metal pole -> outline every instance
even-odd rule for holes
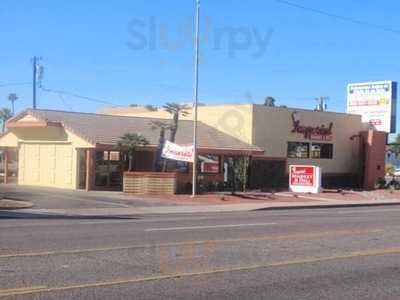
[[[200,40],[199,36],[200,26],[200,0],[196,0],[196,36],[195,59],[195,66],[194,89],[194,100],[193,107],[194,105],[193,139],[194,155],[193,164],[192,193],[193,198],[197,193],[197,122],[198,104],[199,70],[199,56]]]
[[[37,70],[37,58],[35,55],[33,58],[33,109],[36,109],[36,88]]]

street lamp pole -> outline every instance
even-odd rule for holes
[[[194,88],[194,101],[193,105],[194,110],[193,129],[193,167],[192,176],[193,174],[192,183],[192,198],[197,194],[197,124],[198,104],[199,72],[199,57],[200,39],[199,35],[200,27],[200,0],[196,0],[196,28],[195,61],[195,65]]]

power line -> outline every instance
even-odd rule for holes
[[[58,94],[58,98],[59,97],[61,101],[65,108],[66,107],[69,111],[73,111],[73,109],[71,105],[68,105],[62,94]]]
[[[355,24],[369,27],[396,34],[400,34],[400,30],[397,30],[383,25],[371,23],[364,21],[345,16],[343,16],[335,14],[329,12],[314,8],[305,6],[292,2],[284,0],[274,0],[277,2],[282,4],[311,12],[322,15],[332,18]]]
[[[93,102],[110,105],[115,106],[122,106],[114,103],[104,100],[94,98],[78,95],[74,93],[69,92],[60,90],[54,90],[42,87],[41,86],[41,90],[45,92],[49,92],[54,93],[61,95],[64,95],[76,98],[82,99]]]
[[[30,82],[24,82],[22,83],[12,83],[0,84],[0,87],[4,87],[15,86],[19,86],[31,84]]]

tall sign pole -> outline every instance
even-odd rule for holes
[[[199,35],[200,27],[200,0],[196,0],[196,34],[195,57],[195,66],[194,89],[194,101],[193,105],[194,111],[193,118],[194,116],[193,123],[193,145],[194,149],[193,154],[193,169],[192,176],[193,174],[192,183],[192,198],[197,194],[197,124],[198,104],[199,70],[199,57],[200,39]]]

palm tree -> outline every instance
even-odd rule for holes
[[[157,150],[156,154],[156,158],[154,168],[156,172],[157,170],[158,168],[159,170],[159,166],[161,158],[162,149],[164,145],[165,141],[165,133],[166,131],[171,129],[171,124],[166,123],[161,121],[153,121],[151,122],[152,130],[160,130],[159,141]]]
[[[273,97],[269,96],[265,98],[264,101],[264,105],[270,107],[275,107],[276,100]]]
[[[18,101],[18,96],[14,93],[10,93],[8,97],[8,100],[11,102],[12,106],[12,113],[14,116],[15,108],[15,104],[14,104],[17,99]]]
[[[6,121],[12,117],[13,115],[10,109],[6,108],[2,108],[0,111],[0,119],[2,123],[2,132],[6,131],[5,130],[5,127]]]
[[[117,143],[118,148],[128,153],[129,163],[128,171],[130,172],[133,171],[134,152],[136,151],[137,147],[148,145],[149,143],[145,137],[140,134],[132,133],[127,133],[122,136],[119,139]]]
[[[178,128],[179,119],[180,115],[185,116],[186,116],[190,113],[187,111],[191,108],[189,106],[185,104],[171,103],[166,103],[163,107],[165,110],[173,116],[173,121],[170,129],[171,133],[170,137],[170,141],[174,143],[175,141],[176,136]]]

